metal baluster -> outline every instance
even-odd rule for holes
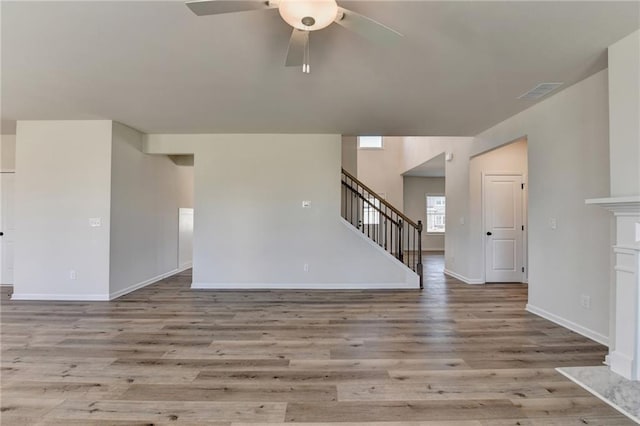
[[[423,226],[421,221],[419,219],[418,224],[418,255],[417,272],[419,276],[420,289],[423,289],[423,273],[422,254],[422,250],[421,235]]]
[[[403,227],[403,223],[402,219],[399,219],[399,228],[397,246],[398,244],[398,259],[402,262],[404,263],[404,258],[402,248],[402,241]]]

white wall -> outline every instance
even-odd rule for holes
[[[109,236],[111,152],[111,121],[18,121],[17,132],[16,170],[20,171],[16,183],[16,238],[14,299],[58,299],[107,300],[109,291]],[[89,218],[102,218],[102,227],[90,227]],[[70,279],[70,270],[76,270],[77,280]]]
[[[113,123],[112,167],[111,172],[111,232],[110,255],[110,292],[112,298],[176,272],[178,265],[178,212],[180,207],[191,207],[193,179],[190,167],[177,165],[166,155],[147,155],[142,152],[143,134],[133,129],[118,123]]]
[[[357,159],[358,155],[357,138],[356,136],[342,136],[342,152],[341,159],[342,166],[347,172],[356,177],[357,177],[357,163],[358,165]]]
[[[15,171],[15,161],[16,139],[16,135],[8,135],[2,134],[0,137],[0,172],[8,172]]]
[[[609,47],[609,103],[610,135],[611,197],[640,195],[640,31],[637,31]]]
[[[529,307],[536,312],[606,343],[608,333],[610,240],[610,217],[603,209],[583,204],[585,199],[601,196],[609,191],[608,110],[607,70],[590,77],[478,135],[474,147],[474,153],[479,153],[526,135],[528,143],[529,199]],[[580,295],[591,296],[591,310],[580,307]],[[549,222],[551,218],[557,218],[557,230],[551,229]]]
[[[482,175],[488,173],[505,172],[519,174],[523,176],[526,188],[523,194],[525,202],[528,190],[527,177],[528,173],[527,156],[527,141],[525,137],[516,141],[471,158],[469,165],[469,222],[468,226],[469,232],[469,249],[472,254],[467,261],[470,275],[484,282],[484,261],[485,239],[483,232],[483,212]],[[526,226],[526,216],[523,222]]]
[[[186,153],[181,151],[192,148],[195,156],[194,286],[202,288],[281,287],[357,287],[417,285],[416,276],[376,246],[367,241],[340,218],[340,197],[341,139],[340,135],[148,135],[146,143],[146,153]],[[302,200],[311,200],[311,209],[302,209]],[[305,272],[303,266],[309,264],[309,271]]]
[[[400,168],[403,151],[402,139],[393,137],[383,137],[383,149],[358,149],[357,156],[357,161],[358,179],[378,194],[384,194],[384,198],[395,207],[400,210],[403,208],[403,179]]]
[[[404,176],[403,182],[404,200],[404,206],[403,211],[405,215],[417,222],[419,220],[423,222],[422,243],[422,249],[430,251],[443,251],[445,247],[445,234],[430,234],[426,232],[426,195],[445,195],[445,178],[435,177],[426,177]]]

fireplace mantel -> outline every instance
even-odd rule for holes
[[[608,359],[611,370],[630,380],[640,380],[640,196],[629,196],[627,197],[618,197],[598,198],[585,200],[586,204],[599,206],[614,213],[616,220],[616,241],[613,247],[615,258],[614,270],[615,274],[615,307],[610,316],[612,324],[613,342],[610,346]]]
[[[626,197],[616,197],[596,198],[584,200],[587,205],[597,205],[615,213],[631,213],[640,214],[640,196],[628,196]]]

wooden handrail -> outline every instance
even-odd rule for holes
[[[372,203],[361,194],[358,192],[356,190],[353,186],[343,181],[342,184],[346,187],[348,188],[358,196],[358,198],[369,205],[378,212],[378,213],[397,226],[399,225],[399,222],[395,221],[392,217],[387,214],[378,206]]]
[[[360,186],[373,195],[386,207],[395,213],[405,221],[411,225],[416,228],[420,228],[420,226],[401,212],[388,202],[380,197],[377,193],[368,187],[360,181],[355,177],[349,173],[342,167],[342,173],[354,181]]]
[[[416,223],[401,212],[348,172],[342,169],[341,185],[344,189],[342,203],[342,217],[398,260],[418,274],[420,289],[424,288],[423,283],[424,279],[422,259],[422,235],[423,225],[420,220]]]

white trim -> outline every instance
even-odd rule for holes
[[[636,247],[635,246],[621,245],[613,245],[614,253],[634,256],[637,251],[640,251],[640,246]]]
[[[602,334],[582,326],[562,317],[551,313],[543,309],[527,303],[526,307],[526,311],[532,313],[557,324],[569,329],[575,332],[599,343],[608,347],[608,337]]]
[[[613,267],[615,271],[628,273],[633,275],[637,272],[636,271],[635,269],[617,265]]]
[[[185,267],[174,269],[165,273],[144,281],[132,285],[126,288],[109,294],[89,294],[85,295],[81,294],[21,294],[13,293],[11,300],[65,301],[110,301],[139,289],[167,278],[190,268],[191,268],[191,265]]]
[[[109,300],[113,300],[122,296],[149,285],[157,282],[174,275],[189,268],[187,267],[183,268],[177,268],[167,272],[146,280],[132,285],[123,289],[110,293]]]
[[[0,284],[0,287],[12,287],[15,285],[11,284]]]
[[[586,390],[624,415],[628,417],[633,421],[640,424],[640,419],[631,414],[602,395],[576,378],[565,372],[560,368],[556,368],[555,370],[573,382],[577,384]]]
[[[179,266],[177,270],[176,269],[176,273],[179,273],[184,271],[193,267],[193,262],[191,261],[189,262],[187,262]]]
[[[614,350],[614,351],[609,354],[609,363],[611,370],[615,373],[620,375],[625,378],[633,380],[634,370],[634,360],[628,356],[622,353],[618,352]]]
[[[443,274],[450,276],[459,280],[467,284],[485,284],[485,281],[480,278],[481,279],[472,279],[452,271],[445,268],[443,272],[445,273]]]
[[[36,294],[22,293],[24,294],[15,293],[11,296],[11,300],[34,301],[109,301],[109,294]]]
[[[308,290],[356,290],[379,289],[397,290],[400,289],[418,289],[420,285],[409,283],[217,283],[193,282],[190,289],[207,289],[250,290],[281,289]]]

